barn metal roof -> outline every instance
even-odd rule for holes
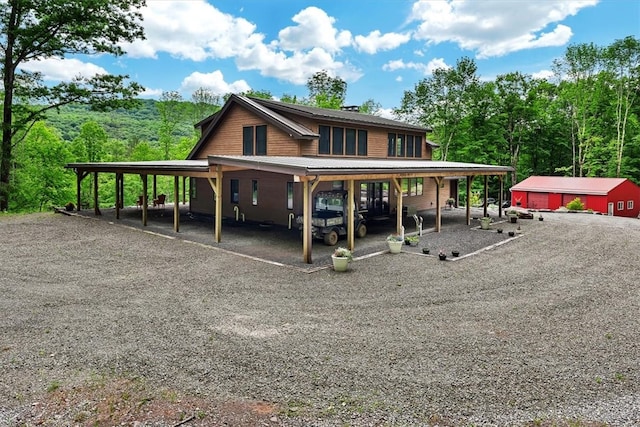
[[[541,176],[532,176],[511,187],[512,191],[546,192],[555,193],[606,195],[612,190],[627,180],[622,178],[573,177]]]

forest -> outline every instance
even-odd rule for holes
[[[563,56],[553,63],[553,78],[540,79],[515,71],[488,81],[478,75],[475,60],[466,57],[460,58],[455,67],[438,70],[416,83],[413,90],[406,91],[394,113],[398,119],[433,128],[427,138],[441,145],[434,154],[434,159],[513,166],[514,171],[505,184],[505,188],[531,175],[626,177],[640,184],[640,39],[628,37],[606,46],[583,44],[569,46]],[[11,159],[10,199],[8,205],[9,212],[46,210],[75,200],[75,174],[63,166],[70,162],[94,162],[184,159],[198,139],[194,125],[220,108],[227,97],[200,88],[187,100],[177,92],[166,92],[157,100],[137,99],[125,108],[97,111],[90,105],[72,102],[48,112],[23,133],[15,144]],[[329,108],[340,108],[346,98],[348,86],[340,77],[332,77],[325,71],[320,71],[307,80],[308,96],[300,100],[286,95],[275,96],[267,91],[254,91],[246,94]],[[103,173],[100,177],[100,203],[105,206],[114,205],[114,177]],[[135,176],[125,179],[125,204],[133,205],[142,185]],[[371,99],[362,103],[360,110],[362,114],[379,114],[380,105]],[[172,182],[158,177],[159,192],[171,194]],[[90,202],[92,184],[85,178],[82,199]],[[497,183],[492,183],[491,194],[497,193]]]

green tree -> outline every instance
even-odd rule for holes
[[[204,88],[198,88],[192,95],[191,124],[193,125],[220,110],[222,103],[222,97],[213,93],[211,90]]]
[[[170,153],[172,149],[174,136],[179,123],[187,116],[182,101],[182,96],[176,91],[162,92],[160,100],[156,105],[158,109],[160,116],[159,142],[163,153],[163,159],[166,160],[170,159]]]
[[[72,160],[66,144],[54,129],[47,126],[42,122],[36,122],[24,138],[23,143],[16,147],[14,159],[15,171],[13,178],[14,196],[11,201],[11,210],[21,211],[38,210],[42,211],[44,207],[53,206],[61,206],[73,199],[74,195],[73,187],[74,179],[72,172],[64,168],[65,164]]]
[[[78,76],[71,81],[46,86],[40,73],[28,72],[19,68],[25,63],[50,58],[61,58],[68,55],[106,53],[118,56],[124,54],[121,44],[144,37],[139,8],[145,5],[145,0],[7,0],[0,3],[0,68],[2,72],[4,90],[2,124],[2,139],[0,153],[0,211],[8,209],[10,194],[10,180],[13,149],[36,121],[42,119],[48,110],[74,102],[89,104],[92,108],[104,110],[120,106],[128,106],[142,89],[140,85],[127,82],[128,75],[98,75],[91,77]]]
[[[397,115],[409,121],[433,128],[435,140],[440,144],[440,160],[447,160],[449,151],[454,145],[463,125],[463,119],[468,113],[470,97],[479,82],[476,64],[472,59],[465,57],[457,61],[455,68],[440,68],[435,70],[432,76],[424,79],[415,85],[414,91],[405,91],[400,108],[395,110]]]
[[[640,39],[630,36],[621,40],[617,40],[611,45],[605,49],[604,56],[607,69],[614,76],[615,90],[615,120],[616,136],[614,141],[616,177],[620,177],[628,126],[632,109],[638,98],[640,89]]]
[[[347,83],[339,77],[331,77],[325,69],[314,74],[308,79],[306,85],[309,92],[308,104],[321,108],[340,109],[343,105],[346,97]]]
[[[382,105],[374,100],[375,99],[368,99],[368,100],[361,104],[359,108],[359,112],[364,114],[377,115],[378,115],[382,107]]]

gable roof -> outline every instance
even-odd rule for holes
[[[187,159],[193,159],[234,104],[242,106],[288,134],[295,139],[306,140],[319,138],[319,134],[287,117],[287,115],[296,115],[312,119],[318,122],[340,123],[372,127],[381,127],[391,130],[427,133],[432,129],[413,125],[398,121],[352,111],[334,110],[287,103],[259,98],[246,97],[241,95],[232,94],[221,110],[199,122],[196,126],[204,127],[201,137],[189,154]],[[426,143],[434,146],[438,145],[425,138]]]
[[[577,194],[582,194],[605,195],[627,180],[624,178],[605,178],[583,177],[568,177],[546,176],[532,176],[511,187],[512,191],[552,192],[554,193]]]
[[[382,117],[353,111],[321,108],[304,105],[286,103],[272,100],[257,98],[249,98],[270,109],[283,113],[294,114],[320,121],[347,123],[351,123],[357,125],[364,125],[374,127],[383,127],[386,129],[391,129],[424,133],[431,132],[432,129]]]

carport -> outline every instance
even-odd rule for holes
[[[321,157],[237,156],[224,156],[210,155],[207,160],[185,160],[138,162],[72,163],[65,166],[75,171],[77,178],[78,209],[81,208],[80,192],[82,180],[92,172],[94,176],[94,213],[100,215],[98,199],[98,173],[116,173],[116,216],[118,220],[124,192],[123,179],[124,174],[138,174],[143,182],[142,224],[147,226],[148,176],[164,175],[174,177],[174,231],[179,232],[179,177],[207,178],[215,196],[214,228],[214,242],[221,242],[223,192],[222,179],[225,171],[252,170],[265,171],[293,176],[293,182],[301,182],[303,187],[303,261],[312,264],[312,237],[311,220],[313,192],[319,183],[325,181],[345,181],[349,199],[354,200],[354,181],[388,179],[398,193],[402,193],[401,180],[405,178],[432,178],[436,186],[436,206],[441,206],[440,188],[447,177],[467,177],[467,200],[470,200],[472,182],[477,177],[483,177],[485,200],[488,195],[488,176],[498,176],[502,195],[504,176],[511,171],[510,167],[468,163],[418,160],[352,159]],[[349,204],[347,223],[347,245],[352,251],[355,247],[353,223],[354,217],[353,205]],[[440,209],[436,209],[435,229],[440,232],[441,226]],[[396,232],[402,233],[402,215],[398,214],[396,224]],[[397,197],[396,213],[403,212],[402,197]],[[470,203],[466,205],[467,226],[471,221]],[[502,200],[500,195],[498,216],[502,216]],[[483,215],[487,214],[486,204]],[[183,190],[183,201],[186,195]]]

